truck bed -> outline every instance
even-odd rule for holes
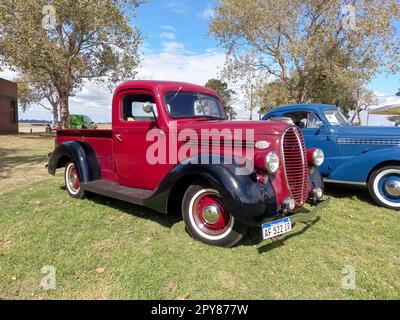
[[[112,129],[63,129],[57,131],[57,143],[60,144],[64,142],[71,141],[77,141],[86,142],[91,145],[95,152],[99,160],[102,171],[102,175],[103,179],[115,181],[116,179],[114,172],[114,166],[112,157],[113,151]]]

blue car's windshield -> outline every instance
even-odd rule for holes
[[[325,110],[324,113],[325,116],[331,125],[337,126],[346,125],[344,126],[350,125],[349,121],[347,119],[340,110],[335,110],[331,109],[333,110]]]

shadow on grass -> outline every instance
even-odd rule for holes
[[[1,178],[5,178],[9,177],[11,173],[14,168],[20,165],[32,165],[42,163],[46,161],[46,157],[42,155],[22,156],[11,156],[9,155],[19,151],[15,149],[0,148],[0,166]]]
[[[182,219],[180,215],[172,213],[166,214],[160,213],[142,206],[140,206],[119,200],[92,193],[88,193],[86,198],[91,201],[95,202],[97,204],[109,207],[130,215],[150,220],[159,224],[164,227],[171,228],[177,223],[181,221]],[[67,193],[65,185],[64,185],[59,187]]]
[[[371,198],[369,192],[368,188],[366,186],[348,185],[344,184],[326,183],[325,186],[325,194],[331,196],[335,198],[350,198],[355,197],[364,202],[374,205],[374,203]]]
[[[296,237],[304,233],[315,224],[319,222],[321,217],[317,217],[312,221],[308,223],[304,224],[299,224],[304,226],[301,230],[294,232],[292,232],[289,234],[280,238],[275,239],[258,248],[257,249],[257,250],[259,254],[271,251],[272,250],[279,248],[285,245],[285,241],[286,241],[294,237]],[[260,230],[258,230],[258,242],[256,243],[252,243],[249,245],[254,245],[259,243],[263,241]]]

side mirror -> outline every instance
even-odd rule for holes
[[[149,102],[145,102],[143,105],[143,111],[146,113],[152,113],[152,114],[154,118],[155,125],[158,126],[157,116],[156,115],[153,105],[153,103]]]
[[[153,104],[150,102],[145,102],[143,105],[143,111],[146,113],[154,113]]]

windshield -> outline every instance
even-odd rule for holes
[[[326,117],[330,124],[336,126],[345,125],[349,125],[349,121],[347,119],[342,113],[340,110],[325,110],[324,113]]]
[[[212,118],[223,119],[225,118],[223,110],[221,105],[219,101],[216,97],[202,93],[196,92],[183,92],[179,90],[178,91],[170,92],[166,93],[165,99],[167,110],[171,117],[176,118],[184,118],[203,117]]]

